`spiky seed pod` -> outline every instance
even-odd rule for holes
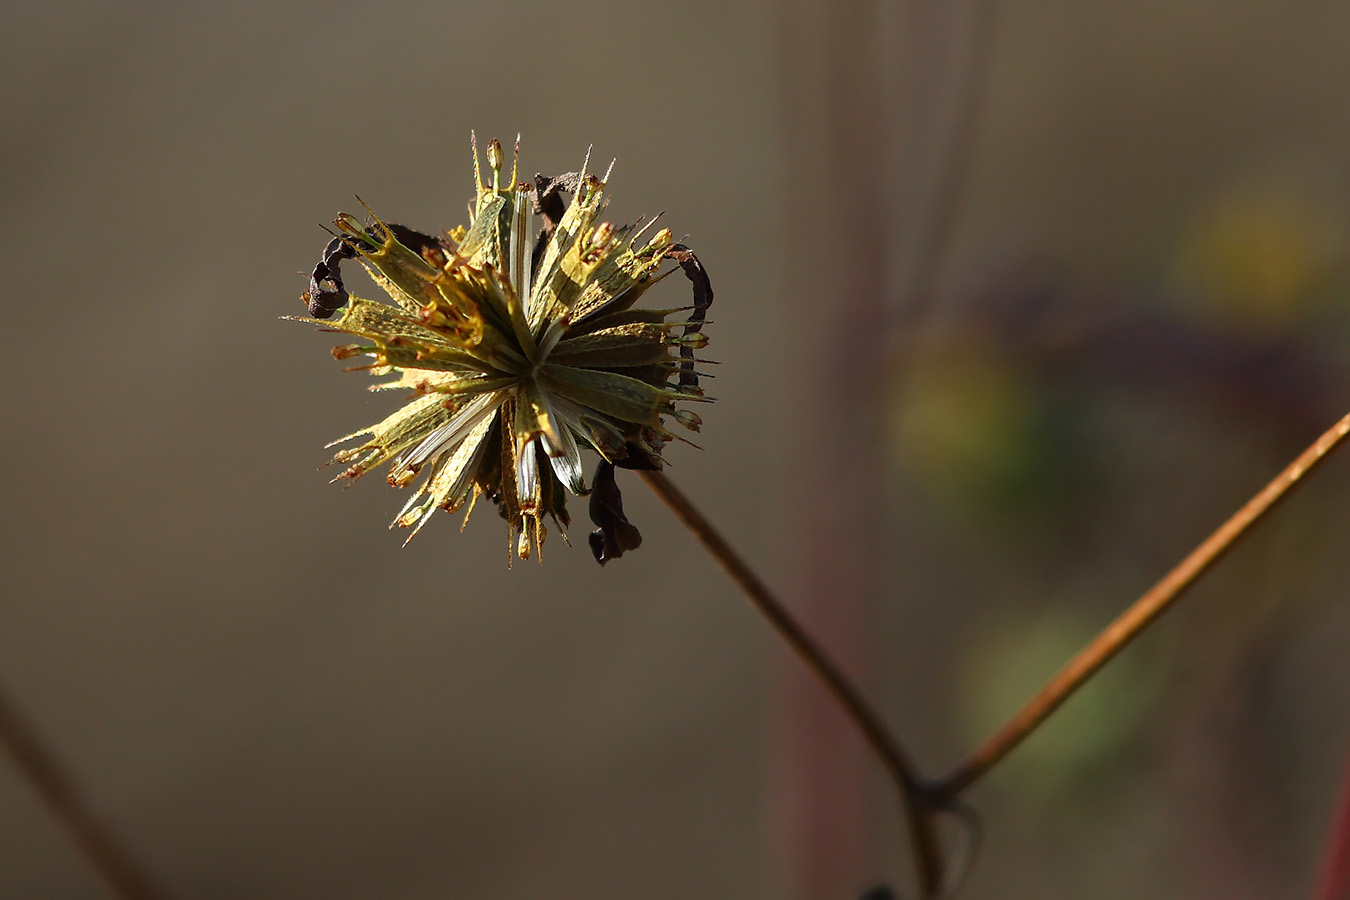
[[[642,244],[642,229],[599,222],[607,179],[587,173],[517,184],[515,160],[507,186],[500,185],[505,155],[495,139],[488,148],[492,185],[483,182],[475,143],[474,166],[476,192],[469,225],[438,239],[380,220],[371,212],[366,224],[346,213],[334,220],[340,237],[329,245],[304,298],[319,319],[345,308],[330,328],[365,340],[334,349],[336,358],[371,357],[364,370],[389,379],[371,389],[410,391],[409,401],[391,416],[329,445],[365,437],[359,445],[338,451],[332,461],[345,467],[335,480],[353,480],[388,462],[388,482],[399,487],[417,485],[394,523],[418,532],[437,509],[457,510],[485,495],[500,508],[514,552],[524,559],[538,552],[545,537],[544,517],[567,528],[566,494],[587,495],[580,449],[589,447],[601,457],[608,492],[614,466],[659,467],[662,447],[675,436],[664,425],[666,416],[695,431],[700,419],[675,403],[708,401],[699,389],[691,349],[705,345],[700,326],[713,296],[700,264],[665,228]],[[660,271],[669,258],[695,282],[695,306],[688,322],[667,321],[676,310],[634,309],[643,292],[675,270]],[[600,562],[636,545],[636,534],[618,508],[617,521],[608,513],[592,543]],[[357,258],[393,303],[348,296],[338,270],[341,259]],[[531,222],[541,213],[546,225],[536,238]],[[571,203],[563,207],[558,190],[571,190]]]

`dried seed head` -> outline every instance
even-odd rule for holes
[[[387,462],[389,484],[416,487],[393,523],[418,532],[438,508],[454,511],[486,494],[507,521],[513,555],[525,558],[541,550],[547,517],[565,529],[570,520],[565,497],[591,493],[583,477],[581,449],[591,449],[602,459],[590,514],[600,529],[590,542],[601,563],[639,545],[640,536],[623,515],[613,466],[659,468],[662,448],[672,436],[662,421],[667,416],[696,431],[702,420],[675,404],[704,401],[691,351],[707,344],[699,329],[713,296],[701,264],[663,228],[644,246],[636,246],[634,231],[594,221],[603,207],[603,180],[587,172],[540,180],[539,191],[575,186],[569,203],[548,214],[538,240],[533,233],[533,211],[542,202],[532,186],[499,185],[505,154],[495,138],[486,148],[493,186],[478,185],[470,223],[440,239],[371,217],[366,224],[344,212],[335,223],[341,237],[330,243],[312,277],[307,301],[317,317],[343,311],[332,327],[370,342],[338,347],[335,357],[374,356],[370,372],[390,379],[377,386],[412,392],[411,400],[384,420],[343,440],[365,437],[361,445],[337,452],[333,460],[347,465],[338,479],[355,479]],[[674,261],[694,283],[695,306],[682,335],[675,338],[663,312],[632,309],[643,293],[662,278],[666,261]],[[338,271],[341,260],[356,258],[391,300],[379,302],[348,296]]]

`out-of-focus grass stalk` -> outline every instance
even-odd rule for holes
[[[164,900],[168,896],[156,886],[143,867],[109,827],[95,816],[76,787],[72,778],[66,773],[53,754],[6,696],[0,690],[0,743],[10,755],[21,774],[34,789],[51,814],[64,829],[86,861],[101,877],[111,896],[123,900]]]

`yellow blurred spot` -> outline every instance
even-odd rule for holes
[[[912,382],[908,395],[900,399],[899,414],[894,423],[893,445],[929,487],[941,493],[983,493],[1024,476],[1028,454],[1034,452],[1034,402],[1020,374],[977,350],[948,353],[924,364]]]
[[[1183,297],[1192,304],[1193,312],[1215,324],[1236,326],[1245,330],[1276,331],[1300,316],[1317,297],[1318,289],[1336,274],[1344,259],[1345,221],[1341,210],[1330,201],[1330,192],[1284,177],[1268,177],[1229,187],[1195,213],[1180,242],[1174,276]]]

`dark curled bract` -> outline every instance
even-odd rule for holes
[[[312,318],[328,319],[351,299],[342,281],[340,265],[343,260],[356,258],[357,252],[348,238],[334,237],[325,247],[321,261],[315,266],[310,276],[309,289],[303,296]],[[386,228],[403,245],[424,258],[446,251],[444,243],[437,238],[397,224],[389,223]],[[371,221],[365,226],[375,241],[384,241],[384,228],[378,223]]]
[[[610,560],[622,556],[624,552],[637,549],[643,540],[640,533],[624,515],[621,494],[615,478],[615,465],[603,460],[598,466],[594,478],[589,503],[589,514],[597,529],[590,534],[588,539],[590,548],[597,562],[602,566]]]
[[[685,338],[701,332],[708,310],[712,303],[714,296],[707,273],[695,254],[683,243],[674,243],[665,252],[666,257],[679,264],[692,285],[694,305],[683,331]],[[694,369],[695,361],[693,347],[683,344],[680,349],[681,359],[680,384],[682,388],[698,388],[698,377]]]
[[[303,297],[313,318],[325,319],[330,317],[349,300],[349,295],[343,284],[340,271],[340,264],[342,260],[355,258],[356,252],[344,238],[335,237],[325,247],[321,261],[314,268],[310,277],[309,289]]]

